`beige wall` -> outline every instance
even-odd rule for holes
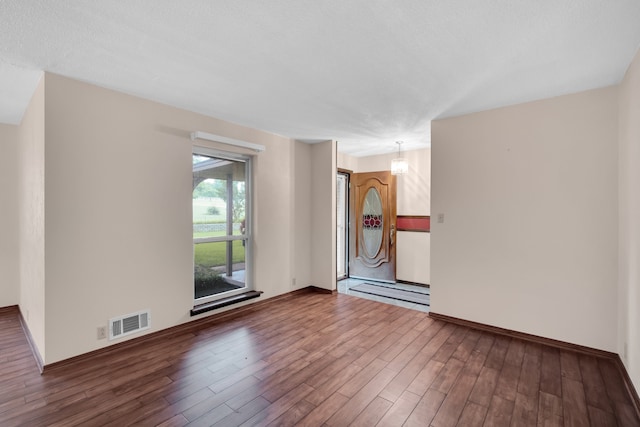
[[[311,274],[311,243],[312,211],[311,207],[312,199],[311,162],[311,145],[297,141],[292,145],[295,161],[293,162],[294,174],[292,181],[294,188],[294,205],[292,238],[293,238],[291,258],[293,267],[292,279],[295,279],[295,283],[291,282],[292,289],[298,289],[312,285]]]
[[[406,158],[409,166],[409,174],[397,176],[397,215],[430,215],[431,184],[430,180],[431,170],[431,149],[421,149],[419,150],[403,151],[402,156]],[[357,167],[355,171],[359,173],[390,170],[391,160],[397,157],[397,152],[386,154],[373,156],[361,157],[357,158]]]
[[[320,288],[331,290],[336,290],[336,237],[336,176],[337,172],[336,161],[336,141],[321,142],[311,145],[311,191],[312,195],[311,210],[311,284]]]
[[[18,126],[0,124],[0,307],[17,305],[19,301],[19,210],[18,202],[19,196],[17,183],[19,174],[18,161]]]
[[[419,150],[403,151],[402,155],[406,158],[409,165],[409,174],[397,176],[397,215],[430,215],[431,181],[431,149],[421,149]],[[430,284],[430,234],[417,232],[398,232],[396,251],[397,255],[396,279],[423,284]],[[390,170],[391,160],[397,157],[397,151],[387,154],[363,157],[354,157],[338,153],[338,167],[359,173]]]
[[[432,269],[431,274],[432,308],[434,312],[610,351],[616,351],[617,267],[617,89],[612,87],[432,122],[432,213],[445,215],[444,223],[432,225]]]
[[[191,213],[191,131],[199,130],[265,145],[267,150],[254,157],[254,219],[255,289],[265,292],[261,300],[289,291],[292,275],[291,254],[293,201],[291,141],[286,138],[243,127],[57,76],[46,74],[46,349],[45,364],[51,363],[107,345],[112,342],[96,340],[96,327],[106,325],[108,318],[145,309],[151,309],[151,332],[192,320],[188,311],[193,307]],[[198,145],[230,150],[228,146],[198,141]]]
[[[343,153],[337,152],[337,167],[348,171],[355,172],[357,171],[358,158]],[[338,150],[341,144],[337,143]]]
[[[631,64],[619,89],[619,249],[619,292],[618,297],[619,309],[617,350],[624,362],[635,385],[636,389],[640,389],[640,196],[639,192],[640,180],[640,52]]]
[[[19,305],[41,358],[46,361],[45,320],[46,311],[45,271],[45,122],[44,114],[45,106],[45,80],[41,79],[22,120],[18,133],[18,159],[19,229],[19,266],[20,288]]]
[[[398,280],[422,284],[430,284],[430,271],[431,237],[430,233],[420,232],[398,231],[397,236],[396,257],[397,261],[396,270],[396,279]]]

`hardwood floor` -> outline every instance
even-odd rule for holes
[[[426,313],[345,295],[306,293],[267,303],[203,327],[149,341],[137,346],[57,368],[40,376],[14,310],[0,310],[0,426],[118,426],[133,425],[188,426],[289,425],[312,426],[507,426],[512,425],[565,426],[640,426],[619,373],[612,362],[430,319]]]

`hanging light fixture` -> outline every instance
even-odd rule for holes
[[[408,163],[406,159],[402,157],[401,150],[401,146],[403,143],[403,141],[396,141],[396,144],[398,144],[398,157],[392,160],[391,165],[391,175],[400,175],[408,173]]]

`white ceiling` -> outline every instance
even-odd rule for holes
[[[405,150],[430,145],[430,120],[614,84],[621,80],[640,43],[640,0],[191,0],[185,1],[163,0],[0,0],[0,122],[16,124],[20,121],[42,71],[48,71],[197,112],[309,142],[336,138],[341,152],[361,156],[395,151],[395,140],[405,140]]]

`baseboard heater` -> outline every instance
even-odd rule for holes
[[[225,298],[208,303],[202,304],[195,306],[190,312],[191,316],[195,316],[203,313],[217,309],[234,304],[251,299],[259,297],[263,292],[261,291],[249,291],[244,293]]]

